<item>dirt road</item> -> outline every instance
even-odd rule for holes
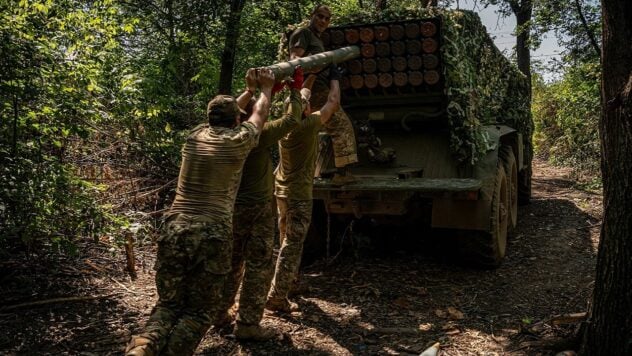
[[[434,342],[441,342],[441,355],[548,355],[554,353],[539,345],[550,338],[570,335],[577,324],[553,325],[551,318],[555,315],[585,311],[593,285],[593,277],[601,211],[601,195],[576,189],[565,171],[536,161],[534,171],[532,204],[520,208],[519,224],[510,241],[505,263],[497,270],[477,270],[461,266],[455,261],[441,257],[449,246],[421,236],[404,236],[400,231],[383,232],[378,242],[364,242],[362,236],[350,240],[358,249],[345,252],[329,265],[316,264],[303,270],[302,283],[307,287],[296,299],[302,311],[289,316],[266,314],[263,324],[273,326],[284,333],[279,339],[263,343],[237,343],[231,337],[210,331],[198,349],[197,354],[220,355],[417,355]],[[120,354],[130,334],[137,332],[144,323],[155,300],[153,277],[153,246],[138,248],[139,278],[133,283],[124,272],[125,262],[123,254],[106,246],[92,244],[89,253],[72,258],[59,258],[43,263],[37,254],[28,260],[14,256],[0,261],[0,314],[0,354],[46,354],[91,355]],[[40,304],[5,308],[26,302]]]

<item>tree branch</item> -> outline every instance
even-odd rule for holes
[[[594,33],[590,29],[587,23],[587,21],[583,13],[581,5],[580,0],[575,0],[575,3],[579,18],[586,32],[586,33],[590,40],[592,46],[596,53],[599,58],[601,58],[601,50],[596,40]]]

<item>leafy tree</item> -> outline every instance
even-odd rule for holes
[[[18,3],[0,2],[0,67],[0,115],[2,122],[0,129],[0,158],[2,169],[0,173],[0,243],[22,242],[29,246],[36,244],[63,244],[70,241],[78,234],[94,234],[102,227],[108,211],[94,202],[98,187],[78,178],[68,160],[71,152],[96,131],[95,126],[107,120],[103,98],[107,88],[103,86],[104,64],[112,58],[118,45],[116,38],[121,28],[116,8],[110,0],[86,2],[68,0],[64,1],[22,1]]]

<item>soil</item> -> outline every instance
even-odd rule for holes
[[[394,228],[377,230],[380,236],[373,238],[360,230],[348,238],[340,254],[336,247],[331,254],[338,257],[318,261],[302,269],[301,279],[302,291],[295,299],[302,311],[291,315],[266,314],[262,323],[282,332],[278,339],[260,343],[236,341],[211,329],[198,348],[196,354],[205,355],[417,355],[435,342],[441,343],[440,355],[553,355],[559,350],[573,347],[556,342],[572,338],[580,324],[577,318],[567,321],[559,319],[559,315],[585,312],[592,292],[602,205],[601,194],[578,189],[566,170],[535,161],[532,203],[519,208],[519,223],[509,242],[507,256],[502,266],[494,270],[482,270],[464,266],[450,257],[450,245],[439,237]],[[83,241],[76,256],[46,256],[31,252],[28,258],[18,254],[0,261],[0,355],[98,355],[121,354],[131,334],[138,333],[146,320],[156,299],[152,268],[155,255],[154,244],[135,247],[138,278],[132,281],[126,270],[126,259],[122,250],[103,242]]]

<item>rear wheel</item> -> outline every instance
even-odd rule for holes
[[[532,194],[532,187],[531,189],[532,181],[532,153],[528,145],[525,145],[525,150],[527,150],[528,154],[525,154],[525,159],[528,163],[525,168],[518,172],[518,204],[523,205],[529,204]]]
[[[513,231],[517,225],[518,207],[518,178],[517,165],[513,151],[510,146],[502,146],[499,155],[503,165],[507,179],[508,191],[508,213],[509,217],[508,222],[508,231]]]
[[[500,265],[505,255],[507,240],[507,232],[509,216],[509,198],[507,178],[505,174],[505,170],[500,160],[497,169],[494,190],[491,204],[490,225],[490,231],[467,230],[461,240],[460,245],[461,256],[468,262],[483,268],[495,268]]]

